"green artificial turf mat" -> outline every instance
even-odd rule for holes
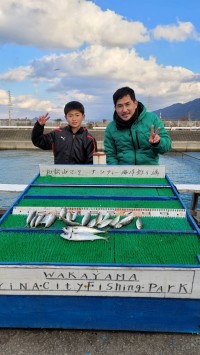
[[[134,178],[125,176],[121,177],[91,177],[93,176],[87,177],[61,177],[43,176],[39,176],[34,182],[34,184],[43,183],[43,184],[47,183],[58,184],[66,183],[73,184],[85,184],[89,185],[94,184],[113,184],[111,185],[118,184],[146,184],[144,185],[151,184],[156,184],[169,185],[166,179],[167,178]]]
[[[157,231],[162,230],[187,231],[191,231],[192,228],[186,218],[165,217],[142,217],[141,220],[143,225],[143,229],[148,230],[153,230]],[[11,214],[1,223],[0,228],[25,228],[27,215],[15,215]],[[57,218],[53,225],[47,228],[50,229],[61,229],[67,225],[64,221]],[[129,230],[131,229],[136,230],[136,218],[129,224],[123,227],[119,230]],[[78,216],[76,220],[79,223],[81,223],[83,216]],[[37,229],[43,229],[43,226],[38,226]],[[125,218],[122,215],[121,219]],[[31,227],[26,227],[29,228]],[[33,229],[34,232],[34,228]]]
[[[172,234],[166,235],[158,234],[154,235],[150,234],[124,234],[119,235],[115,234],[115,263],[124,263],[125,259],[127,263],[146,264],[179,264],[198,265],[197,254],[200,254],[200,241],[196,235],[180,235]]]
[[[182,209],[181,203],[177,200],[163,201],[150,200],[152,201],[138,200],[113,200],[87,199],[71,199],[73,200],[67,199],[48,199],[42,198],[40,199],[23,199],[19,201],[18,206],[24,206],[31,207],[35,206],[54,207],[73,207],[102,208],[106,209],[107,208],[151,208],[156,209],[154,208],[161,209]]]
[[[100,240],[83,242],[75,242],[62,239],[58,233],[24,233],[1,232],[1,239],[0,258],[1,262],[40,262],[63,263],[77,263],[130,264],[155,264],[198,265],[197,256],[200,252],[200,242],[196,235],[178,235],[174,234],[166,235],[159,234],[155,235],[149,234],[128,234],[108,233],[105,235],[110,237],[108,242]]]
[[[61,196],[116,196],[128,196],[132,197],[137,196],[173,196],[173,191],[169,188],[130,188],[125,187],[121,188],[107,187],[91,187],[86,187],[31,187],[28,191],[26,195],[31,196],[37,195],[42,196],[47,195],[56,196],[54,195]]]

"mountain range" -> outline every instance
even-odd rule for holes
[[[183,104],[179,103],[174,104],[170,106],[154,111],[159,117],[165,120],[175,120],[173,121],[182,120],[192,120],[197,121],[195,120],[200,120],[200,98],[194,100]]]

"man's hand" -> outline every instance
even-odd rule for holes
[[[47,121],[50,117],[48,113],[45,114],[47,115],[40,116],[38,119],[38,121],[40,125],[45,125]]]
[[[151,128],[149,141],[151,144],[155,144],[160,142],[160,136],[158,134],[160,130],[160,128],[159,126],[155,132],[154,129],[154,125],[152,125]]]

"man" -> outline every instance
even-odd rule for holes
[[[162,122],[156,114],[147,111],[144,105],[140,102],[136,100],[134,90],[128,87],[124,87],[119,89],[114,93],[113,98],[115,110],[113,120],[108,125],[105,132],[104,144],[104,148],[106,155],[106,162],[110,165],[159,165],[159,155],[168,152],[171,148],[171,140]]]
[[[96,141],[93,136],[91,136],[85,127],[81,127],[82,122],[85,117],[84,110],[84,106],[79,102],[75,101],[71,101],[65,105],[64,110],[65,117],[68,123],[66,127],[57,129],[47,134],[44,134],[44,126],[47,121],[50,117],[48,113],[44,115],[39,117],[33,129],[32,134],[32,141],[34,145],[40,148],[45,150],[52,149],[54,154],[54,164],[93,164],[93,154],[97,149],[96,145]]]

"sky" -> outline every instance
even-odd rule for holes
[[[75,100],[84,103],[87,121],[112,120],[114,108],[112,98],[114,92],[120,87],[129,86],[135,90],[136,99],[144,104],[148,110],[153,111],[178,103],[185,103],[200,97],[200,23],[199,19],[200,7],[200,0],[191,0],[187,2],[180,0],[170,0],[166,1],[156,0],[98,0],[94,1],[80,0],[19,0],[0,0],[0,119],[9,118],[34,118],[48,112],[52,120],[59,118],[64,120],[63,108],[67,102]]]

